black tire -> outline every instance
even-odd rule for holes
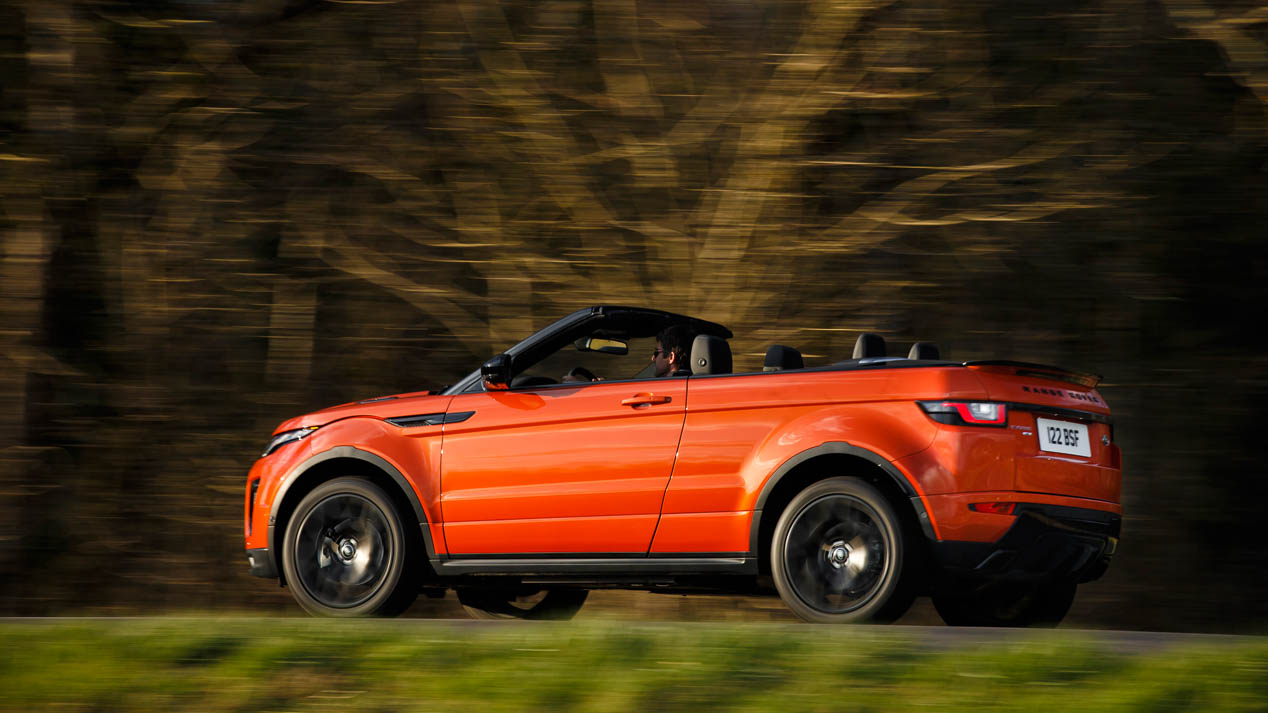
[[[777,590],[790,610],[804,620],[825,623],[891,622],[909,610],[916,592],[910,570],[915,540],[885,497],[873,486],[856,478],[838,477],[816,482],[797,495],[779,517],[771,544],[771,571]]]
[[[1077,587],[1071,580],[1042,583],[992,583],[973,588],[946,589],[933,592],[932,603],[946,624],[955,626],[1006,627],[1056,627],[1071,608]]]
[[[575,616],[587,598],[589,591],[582,589],[555,589],[551,590],[471,589],[464,588],[457,591],[457,598],[472,619],[568,620]]]
[[[358,477],[342,477],[320,485],[302,499],[288,523],[283,542],[283,570],[293,595],[302,608],[314,615],[337,617],[394,616],[409,608],[419,593],[418,572],[414,565],[420,546],[413,528],[408,528],[389,495],[371,481]]]

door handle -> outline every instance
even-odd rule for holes
[[[671,396],[667,395],[657,395],[644,392],[622,400],[621,404],[627,406],[636,407],[634,408],[643,407],[652,404],[660,404],[672,402]]]

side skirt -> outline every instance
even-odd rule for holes
[[[435,557],[431,559],[431,565],[439,576],[453,576],[491,574],[530,577],[558,575],[571,576],[600,575],[625,575],[636,576],[712,574],[719,575],[756,575],[758,561],[748,553],[709,553],[680,556],[649,556],[639,553],[628,554],[517,555],[494,555]]]

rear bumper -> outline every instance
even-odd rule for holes
[[[995,543],[943,540],[932,542],[934,559],[945,574],[956,579],[979,580],[1003,579],[1014,580],[1062,579],[1085,583],[1098,578],[1105,572],[1116,549],[1121,527],[1121,517],[1114,513],[1080,508],[1027,504],[1019,508],[1020,512],[1012,526]]]
[[[279,576],[272,556],[268,548],[259,548],[257,549],[246,549],[246,555],[250,569],[250,574],[258,577],[269,578],[275,578]]]

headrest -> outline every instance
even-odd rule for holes
[[[725,340],[715,336],[702,334],[695,337],[692,347],[689,366],[693,375],[722,374],[731,374],[732,366],[731,351],[728,344]]]
[[[929,342],[917,342],[912,345],[907,358],[913,360],[940,360],[940,351],[936,344]]]
[[[793,348],[781,345],[773,345],[766,351],[763,370],[767,372],[794,369],[800,369],[804,367],[804,361],[799,351]]]
[[[883,338],[879,335],[874,333],[861,333],[857,339],[853,354],[854,359],[881,357],[887,356],[885,343]]]

